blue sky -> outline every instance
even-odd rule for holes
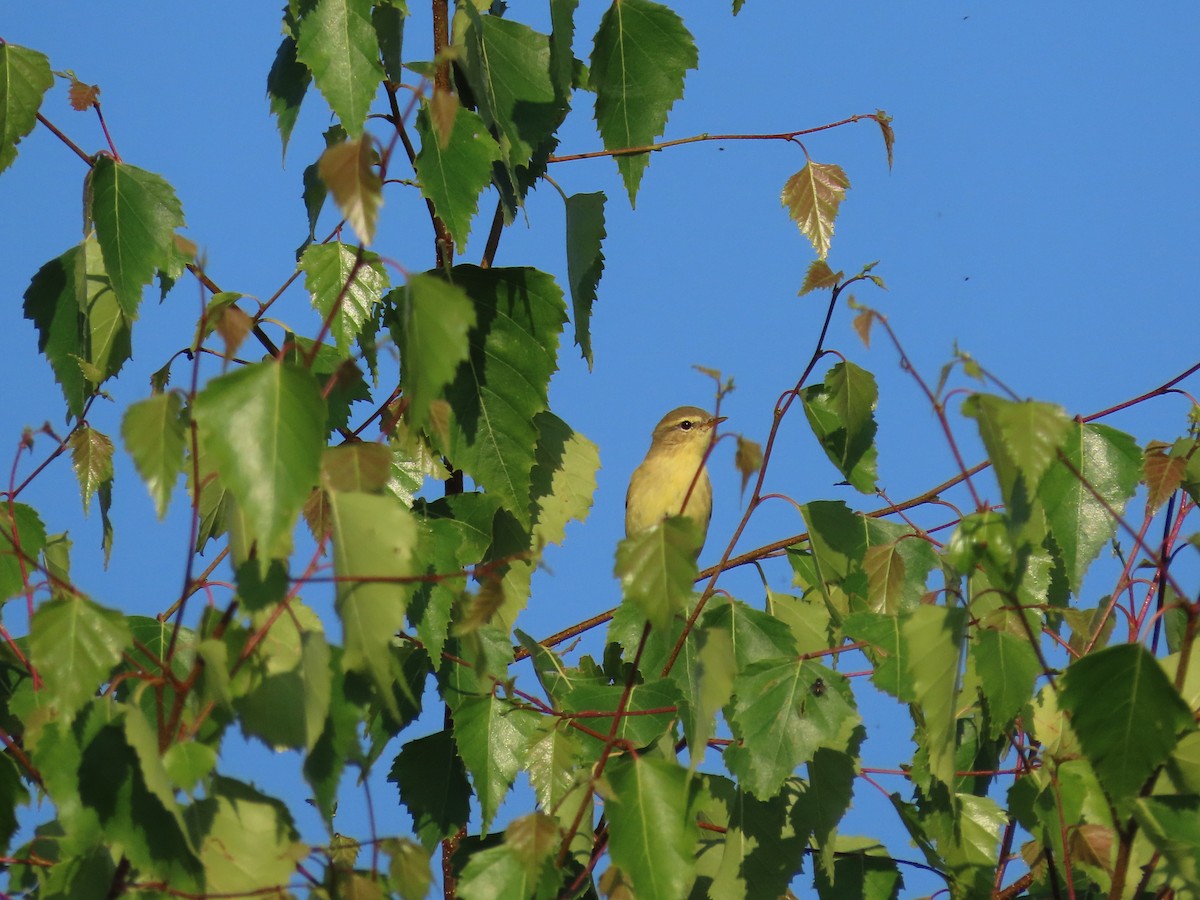
[[[804,142],[813,160],[841,165],[853,183],[839,217],[829,262],[850,272],[875,259],[890,291],[859,290],[857,299],[886,313],[918,371],[933,381],[956,342],[1015,390],[1087,415],[1156,386],[1196,362],[1199,327],[1193,272],[1200,211],[1195,165],[1200,133],[1194,111],[1200,7],[1187,1],[1156,4],[1152,13],[1130,4],[856,3],[827,7],[790,0],[749,0],[735,19],[725,3],[678,3],[701,55],[664,135],[789,132],[884,108],[896,120],[895,168],[889,173],[878,129],[869,121],[812,136]],[[805,163],[800,148],[788,143],[734,141],[681,147],[653,155],[632,212],[610,159],[556,165],[551,173],[568,193],[602,190],[608,193],[606,267],[593,320],[596,368],[590,374],[566,336],[551,394],[554,411],[599,445],[603,467],[592,515],[548,555],[522,628],[546,635],[618,602],[611,557],[621,531],[624,487],[661,413],[682,403],[712,406],[712,384],[691,366],[718,368],[737,383],[723,407],[729,429],[765,441],[777,396],[794,384],[812,350],[824,311],[823,298],[796,294],[813,253],[778,203],[782,183]],[[266,298],[288,276],[305,229],[299,174],[319,153],[329,114],[314,93],[307,100],[285,162],[264,95],[265,76],[279,38],[278,5],[220,0],[196,6],[127,0],[98,13],[95,5],[62,0],[52,4],[11,4],[0,21],[0,38],[48,53],[53,67],[100,85],[106,119],[125,160],[167,177],[182,199],[189,230],[221,288]],[[0,428],[0,467],[7,468],[24,426],[62,425],[61,398],[19,305],[35,269],[79,240],[83,165],[40,127],[22,143],[15,165],[0,177],[0,371],[6,386]],[[161,526],[126,456],[119,453],[115,509],[116,541],[109,572],[99,573],[99,520],[83,519],[73,478],[63,459],[24,497],[75,541],[74,575],[99,603],[154,614],[181,583],[187,532],[181,494]],[[952,476],[953,460],[927,403],[880,333],[866,350],[841,309],[827,343],[878,377],[880,482],[898,501]],[[92,421],[116,436],[123,405],[148,394],[148,375],[190,339],[199,290],[185,279],[162,305],[147,299],[135,334],[134,357]],[[796,409],[784,426],[766,485],[799,501],[837,497],[866,510],[878,504],[841,486]],[[565,281],[561,199],[543,187],[502,242],[496,264],[535,264]],[[424,206],[397,192],[388,196],[376,248],[416,271],[432,266]],[[711,461],[717,500],[705,558],[715,560],[741,514],[729,440]],[[1145,440],[1182,435],[1188,403],[1171,397],[1114,417],[1108,423]],[[104,146],[94,117],[70,111],[61,81],[42,111],[89,152]],[[739,543],[739,551],[804,530],[796,512],[781,502],[763,509]],[[252,746],[226,755],[232,769],[282,791],[297,772]],[[563,153],[599,149],[587,95],[579,94],[560,147]],[[372,787],[381,832],[404,832],[409,820],[382,779]],[[301,291],[292,291],[276,314],[311,334],[317,323]],[[860,784],[851,831],[874,830],[881,811],[869,788]],[[575,53],[585,59],[604,4],[587,1],[580,12]],[[723,586],[759,606],[762,588],[753,572],[732,574]],[[426,57],[428,25],[418,15],[407,29],[407,56]],[[357,796],[347,790],[340,830],[362,830]],[[511,14],[536,26],[547,18],[542,4],[514,2]],[[864,750],[871,765],[895,765],[894,750],[877,740]],[[956,424],[970,463],[983,458],[970,423]],[[321,841],[320,825],[295,803],[306,838]],[[790,573],[780,562],[767,570],[771,586],[786,590]],[[867,706],[868,727],[894,713]],[[585,640],[579,651],[599,652],[599,637]],[[8,628],[23,631],[19,613],[9,611]],[[460,257],[478,259],[482,237]],[[481,231],[495,202],[485,195]]]

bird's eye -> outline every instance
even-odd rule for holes
[[[690,431],[692,428],[694,423],[690,420],[683,420],[679,426],[683,431]]]

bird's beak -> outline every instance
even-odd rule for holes
[[[710,428],[714,428],[720,424],[726,421],[728,417],[722,416],[711,419],[710,424]]]

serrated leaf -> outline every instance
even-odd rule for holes
[[[704,537],[695,521],[684,516],[672,516],[660,523],[621,541],[618,546],[614,573],[622,583],[623,602],[634,604],[649,623],[656,629],[666,629],[674,617],[685,609],[697,576],[696,555]]]
[[[1154,657],[1139,643],[1117,645],[1074,660],[1064,673],[1059,697],[1061,706],[1070,714],[1071,726],[1088,761],[1118,810],[1126,811],[1153,771],[1167,759],[1183,731],[1194,726],[1191,712]]]
[[[421,148],[414,163],[422,194],[432,203],[437,214],[445,224],[459,252],[464,249],[476,213],[480,194],[490,181],[493,163],[501,158],[501,148],[488,132],[482,119],[473,111],[457,106],[451,111],[443,140],[441,129],[432,121],[428,106],[422,106],[417,114],[416,129],[421,139]],[[446,94],[435,94],[435,101],[438,96],[453,96]]]
[[[130,644],[130,631],[123,615],[117,611],[105,609],[84,597],[72,594],[45,601],[38,607],[31,624],[29,643],[31,662],[42,678],[47,702],[56,705],[64,718],[68,719],[97,693],[121,658],[122,651]]]
[[[121,308],[131,320],[136,318],[144,286],[150,283],[156,271],[171,266],[176,229],[185,226],[182,208],[172,186],[158,175],[105,156],[99,156],[88,176],[88,216],[94,224],[106,271]]]
[[[1061,449],[1062,459],[1054,461],[1048,469],[1038,490],[1038,496],[1044,504],[1049,527],[1061,551],[1067,581],[1073,591],[1079,590],[1086,569],[1118,528],[1112,513],[1120,515],[1137,487],[1142,467],[1142,453],[1131,436],[1103,425],[1072,423]]]
[[[17,154],[16,145],[33,129],[45,92],[54,84],[54,77],[47,57],[40,52],[9,43],[0,43],[0,173],[13,162]]]
[[[455,740],[461,756],[471,776],[480,805],[482,834],[486,835],[504,798],[525,762],[540,716],[531,710],[520,708],[492,693],[469,698],[454,707]]]
[[[569,521],[585,521],[596,489],[596,473],[600,467],[599,452],[597,446],[549,411],[543,411],[537,415],[538,440],[535,466],[531,474],[531,490],[534,507],[534,537],[545,543],[561,544],[565,537],[565,529]]]
[[[697,633],[696,665],[690,669],[688,689],[689,711],[683,722],[689,749],[689,769],[693,771],[703,761],[707,742],[715,734],[715,715],[731,700],[736,670],[732,639],[726,630],[705,628]]]
[[[1200,882],[1200,796],[1191,794],[1180,796],[1169,795],[1139,798],[1134,809],[1134,816],[1144,832],[1156,848],[1161,851],[1173,873],[1187,884],[1194,885]]]
[[[418,536],[417,525],[412,513],[391,497],[369,494],[334,492],[330,496],[330,513],[333,531],[334,566],[337,577],[337,609],[343,624],[345,647],[342,664],[347,671],[361,672],[372,680],[389,711],[398,719],[399,714],[394,697],[390,647],[398,631],[403,627],[409,587],[398,580],[413,573],[412,559]]]
[[[110,437],[84,424],[72,434],[68,441],[72,457],[72,464],[79,482],[85,515],[88,511],[91,498],[105,482],[111,482],[113,478],[112,457],[115,449]]]
[[[267,78],[266,89],[271,113],[275,116],[282,143],[282,152],[285,157],[288,143],[311,79],[311,74],[308,68],[297,60],[295,39],[286,34],[278,48]]]
[[[207,788],[205,797],[194,802],[186,811],[185,818],[204,867],[204,888],[206,892],[244,895],[265,892],[288,882],[296,867],[307,855],[309,849],[302,843],[286,805],[279,800],[261,793],[252,786],[224,777],[216,777]]]
[[[819,258],[811,263],[806,273],[804,281],[798,295],[803,296],[815,290],[835,288],[842,276],[842,271],[834,272],[823,258]]]
[[[850,188],[850,182],[844,171],[838,165],[817,163],[809,160],[803,168],[787,180],[781,194],[781,202],[804,235],[809,239],[819,259],[824,260],[828,255],[834,230],[834,223],[846,191]]]
[[[983,693],[987,700],[990,717],[990,733],[995,736],[1006,730],[1010,722],[1030,699],[1036,679],[1041,673],[1041,665],[1036,654],[1027,639],[1011,634],[990,629],[976,631],[972,647],[972,653]]]
[[[812,759],[820,747],[843,752],[849,748],[855,730],[860,723],[852,691],[845,677],[814,662],[795,658],[774,657],[753,662],[741,669],[734,680],[735,698],[727,716],[737,743],[726,748],[724,762],[741,786],[763,801],[770,798],[799,765]]]
[[[605,811],[610,825],[610,848],[613,864],[620,867],[632,880],[638,896],[649,898],[673,898],[686,896],[693,877],[694,849],[699,835],[694,811],[699,783],[684,769],[672,761],[640,756],[615,758],[606,771],[610,793],[606,795]]]
[[[136,469],[148,488],[159,519],[164,517],[183,463],[185,436],[185,422],[182,413],[182,400],[176,393],[157,394],[128,406],[122,421],[121,433],[125,449],[133,459]]]
[[[455,266],[451,281],[467,293],[475,308],[477,320],[467,336],[471,351],[444,392],[452,411],[446,437],[434,441],[442,452],[488,491],[497,495],[524,526],[530,522],[531,477],[537,440],[535,415],[548,407],[548,383],[556,365],[558,337],[566,317],[562,292],[549,275],[530,269],[481,269],[471,266]]]
[[[728,602],[710,604],[704,613],[702,621],[705,630],[714,629],[724,630],[730,637],[737,669],[742,670],[755,661],[767,658],[798,655],[798,651],[795,639],[786,624],[768,613],[753,608],[741,601],[733,600]]]
[[[1072,423],[1063,410],[1056,405],[1035,401],[1013,401],[992,395],[974,394],[963,403],[964,414],[978,420],[981,436],[993,461],[1003,454],[1024,478],[1028,490],[1033,491],[1065,442]]]
[[[823,382],[803,389],[802,400],[808,422],[826,454],[850,484],[862,493],[874,493],[877,474],[877,452],[874,441],[876,430],[874,412],[878,398],[878,389],[873,375],[850,362],[840,362],[831,368]]]
[[[305,283],[314,307],[325,320],[333,316],[330,330],[341,353],[349,354],[352,342],[372,320],[388,279],[382,262],[377,254],[338,242],[326,244],[315,244],[306,249],[298,266],[306,273]]]
[[[375,4],[371,14],[373,26],[375,30],[384,70],[388,79],[396,83],[403,82],[403,58],[402,54],[404,26],[407,12],[403,2],[396,4],[385,2]]]
[[[374,165],[375,151],[373,141],[369,136],[364,135],[327,148],[317,161],[318,173],[332,195],[342,215],[355,231],[363,244],[370,244],[374,239],[379,210],[383,203],[381,179]]]
[[[468,335],[476,323],[476,313],[471,300],[462,288],[433,273],[410,275],[404,287],[393,290],[386,298],[391,307],[386,319],[401,356],[402,387],[408,400],[407,417],[413,430],[426,427],[431,405],[453,379],[470,350]]]
[[[275,611],[271,606],[257,608],[252,619],[253,628],[271,628],[258,644],[251,659],[253,670],[244,694],[233,700],[243,735],[257,737],[273,750],[296,748],[311,752],[324,729],[330,709],[332,692],[331,651],[324,635],[321,621],[313,611],[295,598],[289,604],[287,615],[270,624]]]
[[[97,85],[89,85],[73,77],[68,90],[68,99],[71,106],[75,111],[84,111],[98,104],[98,96],[101,88]]]
[[[557,128],[566,112],[556,93],[549,72],[550,50],[548,37],[519,22],[490,15],[479,15],[470,3],[465,8],[469,24],[462,42],[466,59],[464,69],[483,121],[496,132],[502,157],[514,185],[519,181],[519,170],[528,168],[535,152]]]
[[[351,137],[359,137],[362,133],[370,105],[384,76],[376,34],[371,19],[372,0],[316,0],[315,5],[300,21],[296,49],[296,58],[309,68],[318,88]]]
[[[1143,477],[1148,489],[1147,504],[1149,513],[1156,512],[1181,485],[1187,468],[1187,459],[1166,453],[1164,445],[1146,447],[1143,462]]]
[[[415,830],[425,848],[430,851],[441,840],[452,835],[467,822],[470,809],[469,800],[471,793],[465,769],[455,749],[453,737],[450,731],[442,731],[435,734],[409,741],[404,745],[395,759],[387,779],[398,786],[400,799],[412,816]]]
[[[671,107],[683,96],[683,83],[687,70],[698,68],[698,55],[694,40],[676,12],[650,0],[624,0],[613,3],[605,13],[595,36],[590,63],[590,86],[596,93],[595,117],[605,148],[609,151],[648,146],[663,133]],[[649,162],[649,153],[617,156],[616,161],[633,206],[643,173]]]
[[[921,605],[900,623],[906,673],[912,686],[914,700],[923,712],[923,746],[928,754],[930,773],[945,785],[954,785],[956,705],[958,693],[960,657],[967,613],[964,609]]]
[[[65,398],[69,415],[81,416],[86,402],[103,382],[118,373],[131,354],[132,319],[121,309],[104,268],[100,247],[93,237],[42,266],[34,276],[24,295],[24,315],[33,321],[39,333],[38,348],[48,359]],[[89,380],[80,364],[85,363],[97,380]]]
[[[604,269],[605,259],[602,249],[603,241],[606,236],[604,213],[606,197],[602,191],[588,194],[575,194],[566,198],[566,243],[569,287],[572,299],[572,316],[575,342],[591,370],[593,362],[590,328],[592,308],[596,298],[596,289]]]
[[[211,380],[195,399],[194,413],[203,446],[213,462],[224,486],[236,499],[247,529],[246,540],[258,543],[261,558],[278,558],[289,544],[291,532],[309,491],[317,482],[325,432],[325,404],[314,376],[294,364],[266,361]]]
[[[137,870],[162,879],[178,890],[193,891],[202,890],[204,872],[186,831],[171,781],[163,766],[155,733],[137,707],[118,707],[116,717],[100,727],[84,747],[79,767],[78,795],[84,806],[97,812],[107,844],[119,846]]]

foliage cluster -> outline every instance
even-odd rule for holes
[[[867,731],[841,655],[867,660],[869,686],[910,712],[915,750],[889,803],[925,860],[954,896],[1162,895],[1200,890],[1200,674],[1197,591],[1176,560],[1199,542],[1185,531],[1200,499],[1196,408],[1176,439],[1145,441],[1050,404],[1015,397],[967,356],[958,356],[933,384],[914,371],[886,318],[847,291],[884,282],[870,265],[849,276],[826,264],[846,172],[812,160],[783,182],[782,202],[817,255],[800,291],[854,306],[862,340],[883,333],[935,412],[961,468],[948,483],[865,514],[831,499],[801,505],[807,531],[731,559],[737,537],[761,504],[779,422],[801,410],[833,466],[862,495],[876,496],[875,377],[844,356],[821,375],[825,330],[800,376],[781,395],[765,447],[740,437],[738,459],[750,499],[731,543],[696,593],[695,533],[679,518],[624,542],[615,558],[625,600],[617,609],[540,643],[520,627],[541,553],[590,508],[598,449],[550,409],[548,389],[568,325],[582,358],[591,363],[590,315],[604,267],[604,194],[565,194],[567,273],[492,265],[498,243],[552,163],[611,155],[633,204],[654,150],[705,137],[657,143],[699,53],[678,12],[651,0],[612,0],[584,62],[576,57],[575,0],[551,0],[548,34],[476,0],[433,2],[434,40],[422,60],[406,50],[404,0],[290,0],[266,88],[285,150],[303,102],[326,102],[334,117],[325,152],[302,173],[307,219],[295,269],[267,301],[220,287],[184,236],[183,206],[169,182],[107,150],[83,152],[41,111],[56,74],[44,54],[0,41],[0,173],[39,122],[77,152],[83,166],[83,239],[32,272],[23,308],[64,397],[69,431],[27,431],[0,505],[0,838],[7,847],[35,799],[52,811],[23,845],[8,852],[9,891],[46,897],[251,896],[278,890],[329,896],[426,895],[435,852],[445,896],[766,897],[803,882],[823,897],[896,897],[905,862],[875,838],[840,832],[856,781],[876,783],[858,756]],[[182,280],[199,281],[208,299],[143,398],[124,409],[119,438],[163,516],[183,481],[192,522],[184,587],[155,618],[127,615],[84,594],[71,578],[69,538],[22,496],[31,483],[71,468],[111,547],[115,439],[90,425],[89,413],[129,358],[143,295],[155,280],[163,297]],[[308,792],[330,828],[324,846],[303,842],[287,803],[221,771],[220,750],[233,732],[300,755]],[[384,765],[414,823],[411,836],[335,834],[332,820],[343,777]],[[377,215],[384,200],[428,205],[433,263],[410,273],[389,259]],[[798,592],[744,601],[718,589],[723,571],[785,556]],[[556,156],[560,126],[582,99],[590,102],[604,151]],[[314,312],[307,331],[272,332],[271,305],[293,281],[302,281]],[[1119,535],[1124,569],[1106,597],[1082,589],[1091,562]],[[498,200],[482,254],[472,265],[458,261],[488,188]],[[569,664],[556,648],[585,629],[607,626],[607,652]],[[989,460],[968,469],[954,437],[965,421],[978,430]],[[66,75],[72,107],[102,117],[99,88]],[[527,774],[537,805],[498,817],[519,773]],[[440,731],[416,727],[430,682],[444,707]],[[300,594],[333,591],[337,622],[322,620]],[[891,120],[881,111],[836,122],[875,121],[891,160]],[[330,201],[343,221],[326,237],[314,229]],[[982,382],[954,415],[957,376]],[[1003,505],[984,502],[984,468],[993,472]],[[1130,404],[1173,392],[1195,368]],[[316,551],[296,552],[298,527],[308,528]],[[221,565],[232,571],[234,592],[215,584]]]

